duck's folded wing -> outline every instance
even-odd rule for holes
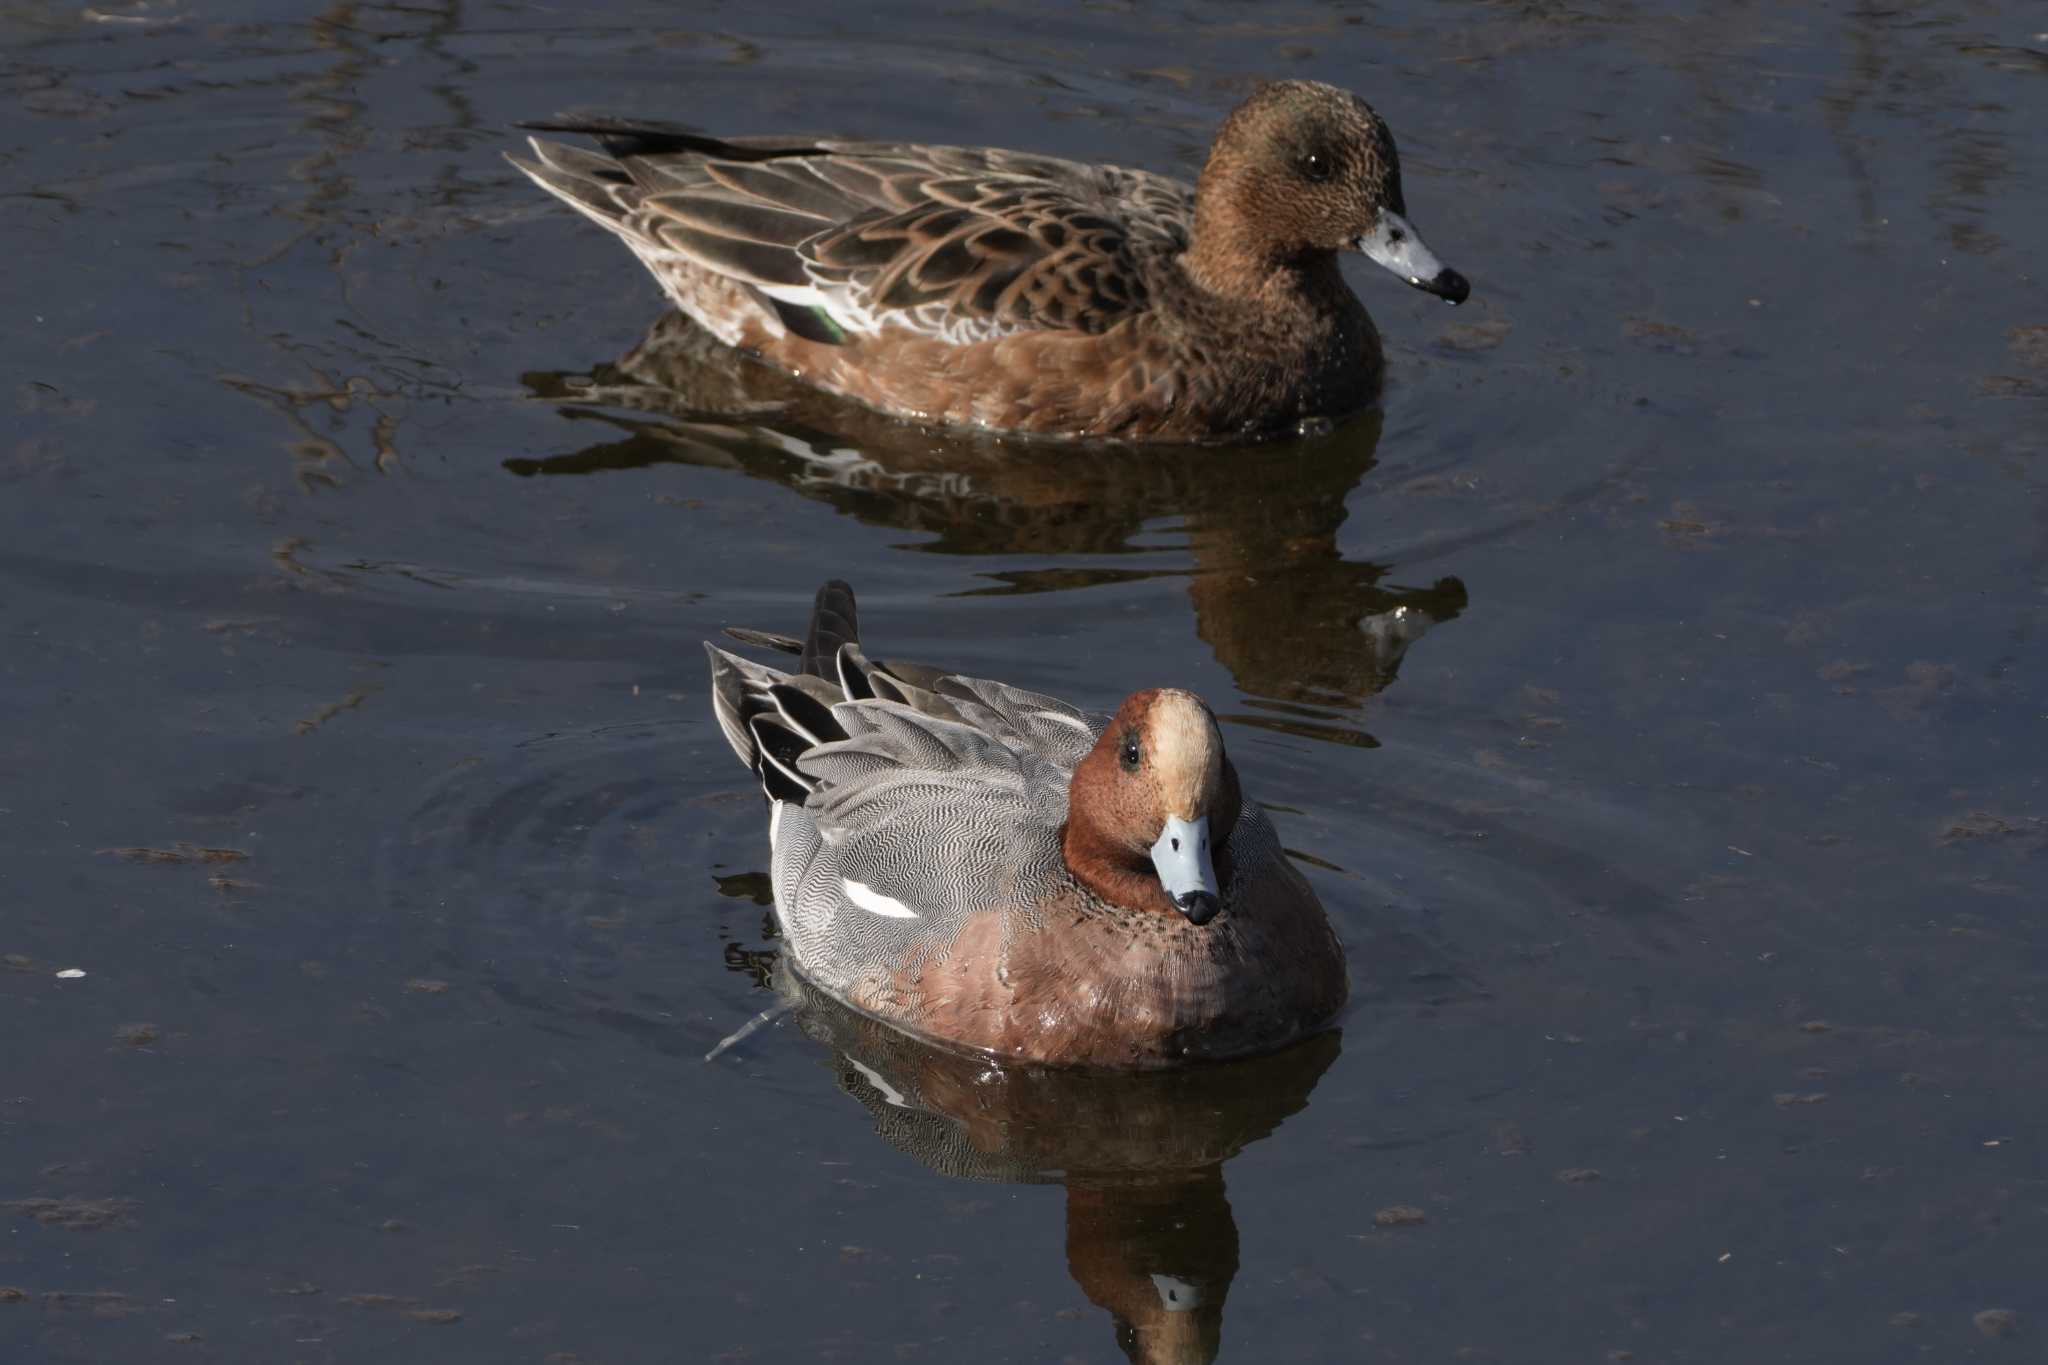
[[[800,252],[811,291],[789,300],[821,309],[849,332],[871,334],[892,327],[963,343],[1034,329],[1099,334],[1148,306],[1149,290],[1128,247],[1125,228],[1099,206],[1083,202],[1066,186],[1020,176],[989,175],[924,181],[920,200],[904,210],[871,212],[804,244]]]
[[[802,814],[778,835],[776,854],[780,913],[804,971],[822,984],[836,985],[875,968],[908,965],[949,948],[969,916],[1021,907],[1031,902],[1058,856],[1058,828],[1065,815],[1065,788],[1041,760],[973,727],[893,702],[863,701],[832,708],[848,738],[814,747],[797,761],[804,775],[816,783]]]
[[[831,713],[848,738],[816,746],[803,755],[798,766],[817,783],[807,804],[829,842],[848,844],[868,834],[960,828],[993,831],[1000,836],[1050,817],[1053,825],[1064,819],[1065,794],[1062,776],[1036,755],[1007,741],[1003,736],[902,703],[872,700],[834,705]],[[972,835],[973,843],[992,844],[990,836]],[[948,807],[959,810],[956,818],[945,817]]]
[[[837,341],[896,328],[960,343],[1035,329],[1097,334],[1146,309],[1149,291],[1137,254],[1146,248],[1184,246],[1189,211],[1186,189],[1160,178],[1048,158],[973,149],[875,144],[828,144],[779,152],[734,144],[745,160],[706,155],[622,159],[641,196],[627,220],[635,235],[721,274],[746,281],[776,302],[786,324],[814,340]]]
[[[948,675],[936,681],[935,692],[946,699],[965,722],[1001,738],[1010,745],[1036,754],[1066,776],[1088,754],[1109,717],[1084,712],[1054,697],[996,681],[959,675]]]

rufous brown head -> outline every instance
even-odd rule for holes
[[[1418,288],[1457,304],[1469,297],[1469,282],[1436,258],[1407,220],[1398,155],[1387,125],[1365,101],[1334,86],[1308,81],[1279,81],[1262,86],[1230,113],[1218,134],[1198,184],[1193,251],[1198,264],[1197,276],[1222,273],[1228,262],[1248,271],[1256,261],[1281,266],[1344,250],[1357,250]]]
[[[1241,802],[1236,775],[1227,758],[1215,718],[1198,696],[1178,689],[1154,689],[1131,694],[1073,774],[1063,847],[1070,871],[1100,897],[1128,908],[1180,913],[1195,925],[1205,924],[1223,908],[1225,887],[1217,872],[1217,857],[1236,822]]]

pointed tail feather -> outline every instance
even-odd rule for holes
[[[693,132],[682,125],[656,120],[639,120],[602,116],[570,116],[520,123],[515,126],[531,131],[588,135],[594,138],[614,157],[665,155],[692,153],[725,161],[756,162],[827,154],[825,148],[769,138],[720,139]]]
[[[839,656],[842,645],[858,644],[857,609],[853,589],[844,580],[826,581],[818,590],[801,657],[800,671],[806,674],[837,681],[839,677]]]
[[[553,195],[607,229],[631,239],[622,221],[632,206],[630,200],[621,198],[614,190],[632,190],[632,181],[612,161],[569,146],[530,138],[534,161],[505,152],[505,159]]]
[[[803,641],[794,636],[744,627],[724,627],[724,634],[736,642],[792,655],[802,655]]]
[[[840,688],[828,679],[779,672],[738,657],[707,643],[714,714],[725,737],[737,756],[756,774],[770,800],[803,802],[816,783],[799,769],[800,759],[814,747],[847,738],[847,733],[830,709],[845,698]]]
[[[749,724],[754,716],[773,709],[765,699],[767,690],[782,679],[782,675],[722,650],[707,642],[705,647],[710,661],[712,699],[715,716],[727,741],[741,761],[758,773],[760,764],[759,750]]]

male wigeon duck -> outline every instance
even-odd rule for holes
[[[867,659],[858,642],[853,591],[835,581],[821,588],[805,641],[735,631],[736,637],[800,652],[800,672],[779,673],[709,645],[714,711],[732,748],[758,775],[768,798],[773,898],[786,953],[804,979],[850,1007],[924,1039],[1035,1063],[1140,1068],[1271,1051],[1328,1023],[1349,991],[1342,951],[1313,891],[1289,861],[1266,814],[1242,793],[1214,716],[1196,695],[1171,688],[1133,692],[1112,716],[1089,715],[1057,699],[996,682]]]
[[[664,125],[597,119],[528,124],[536,130],[594,135],[606,155],[532,138],[534,161],[508,158],[543,187],[625,240],[680,309],[721,340],[824,389],[915,421],[1050,435],[1196,441],[1274,436],[1354,412],[1377,396],[1384,365],[1378,332],[1338,271],[1337,252],[1356,249],[1416,287],[1458,304],[1470,294],[1466,279],[1437,260],[1407,220],[1395,144],[1385,122],[1358,97],[1319,82],[1285,81],[1262,86],[1224,120],[1196,186],[1134,170],[994,149],[779,138],[713,139]]]

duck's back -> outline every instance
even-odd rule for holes
[[[788,139],[717,140],[632,125],[546,125],[597,135],[610,156],[535,139],[536,162],[516,162],[545,187],[627,240],[681,305],[730,344],[758,345],[783,333],[839,346],[890,329],[962,344],[1033,331],[1098,334],[1146,308],[1153,262],[1184,249],[1192,219],[1192,191],[1186,185],[1142,172],[997,149],[866,142],[791,143]],[[692,272],[747,286],[761,297],[761,317],[749,317]]]

